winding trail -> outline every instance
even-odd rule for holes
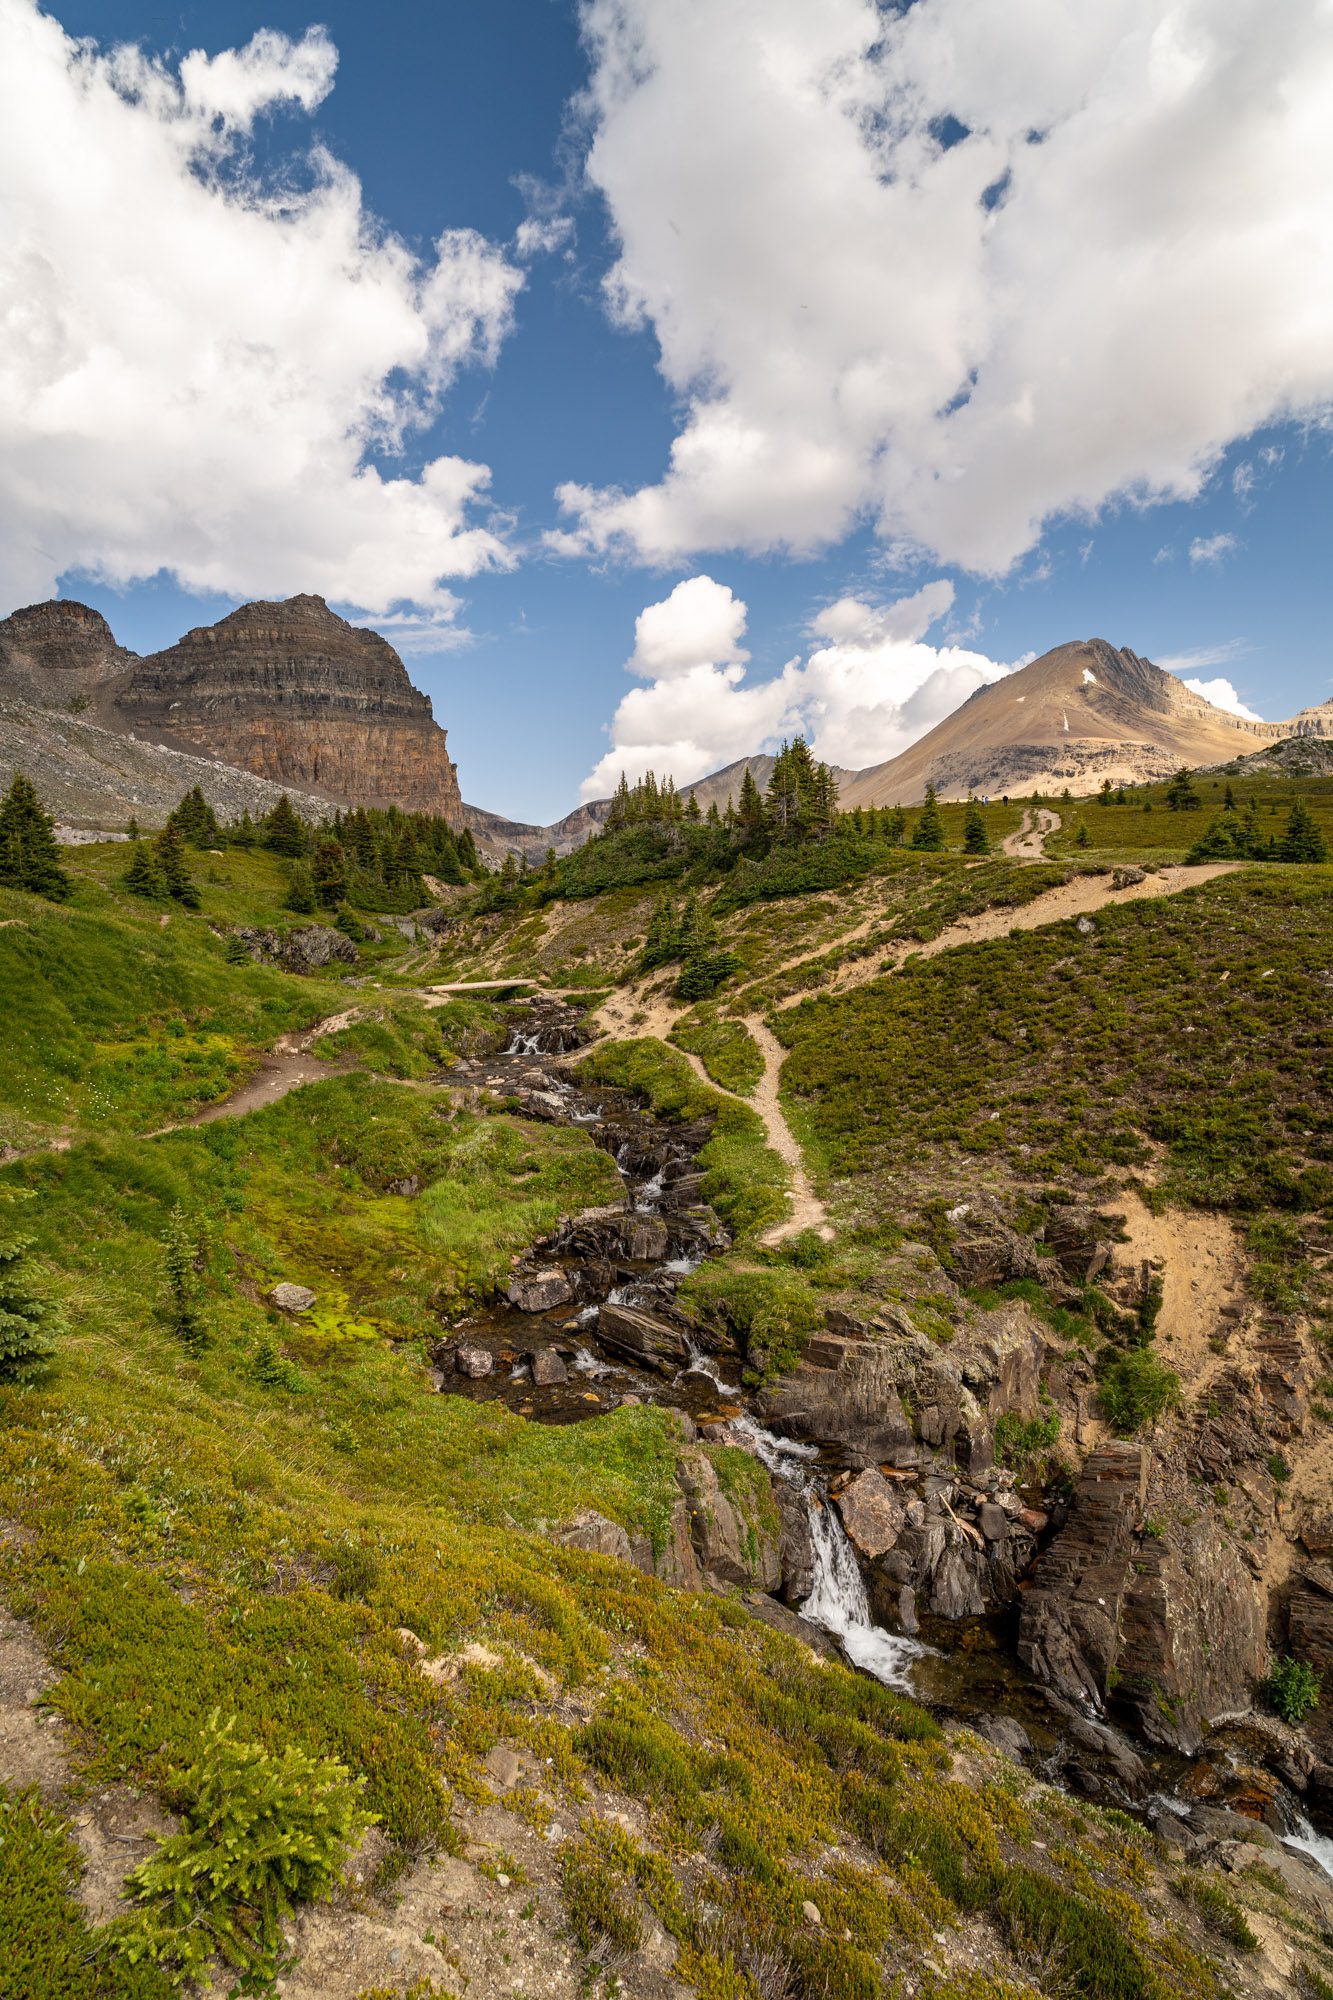
[[[785,998],[774,1011],[780,1013],[814,998],[831,997],[898,972],[910,961],[933,957],[957,948],[1091,914],[1105,906],[1173,895],[1236,869],[1238,862],[1169,867],[1117,890],[1110,874],[1074,877],[1017,908],[996,907],[961,920],[922,945],[904,941],[889,959],[872,957],[841,967],[823,985]],[[763,1075],[749,1099],[716,1084],[697,1055],[678,1049],[705,1086],[754,1109],[763,1120],[769,1144],[790,1171],[790,1214],[760,1239],[771,1246],[812,1227],[827,1238],[832,1234],[825,1206],[810,1183],[799,1146],[782,1110],[779,1092],[785,1052],[762,1014],[745,1016],[743,1024],[755,1040],[764,1061]],[[612,995],[593,1016],[604,1036],[653,1037],[667,1042],[675,1023],[690,1010],[687,1004],[673,1003],[665,994],[632,987]],[[872,919],[809,956],[816,957],[867,934],[878,919]],[[1054,828],[1035,829],[1030,837],[1038,838]]]
[[[1017,831],[1006,838],[1002,844],[1002,852],[1010,858],[1033,861],[1046,859],[1044,845],[1046,838],[1059,830],[1062,823],[1060,815],[1046,808],[1033,809],[1027,808]]]

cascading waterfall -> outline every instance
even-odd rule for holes
[[[854,1663],[888,1686],[910,1692],[910,1662],[925,1650],[916,1642],[889,1633],[874,1622],[861,1570],[850,1541],[812,1466],[819,1448],[783,1439],[744,1416],[733,1420],[732,1428],[745,1436],[766,1468],[801,1492],[805,1502],[812,1541],[814,1580],[810,1594],[799,1607],[800,1614],[834,1636]]]
[[[1282,1836],[1284,1845],[1303,1851],[1311,1856],[1331,1879],[1333,1879],[1333,1838],[1318,1833],[1302,1815],[1296,1819],[1295,1830]]]

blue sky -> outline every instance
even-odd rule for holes
[[[137,44],[171,76],[187,52],[241,49],[262,29],[301,41],[320,22],[337,52],[336,76],[304,105],[270,92],[224,157],[189,156],[183,170],[250,204],[283,176],[308,186],[314,141],[360,180],[360,225],[372,216],[427,265],[441,231],[477,231],[496,303],[427,420],[355,447],[389,479],[415,481],[430,461],[457,457],[490,469],[468,512],[504,552],[494,563],[463,555],[440,573],[449,602],[407,663],[447,727],[467,799],[533,820],[567,811],[609,749],[608,724],[632,687],[644,703],[616,729],[625,762],[652,746],[686,778],[747,748],[746,728],[807,723],[836,762],[868,762],[891,752],[997,667],[1092,633],[1214,681],[1269,718],[1329,697],[1329,436],[1319,422],[1333,385],[1308,256],[1284,258],[1290,136],[1255,122],[1247,175],[1274,183],[1245,247],[1227,248],[1226,188],[1179,188],[1173,236],[1148,241],[1147,206],[1087,219],[1115,248],[1135,312],[1098,353],[1077,353],[1067,401],[1042,409],[1053,335],[1034,320],[1050,298],[1062,220],[1039,185],[1018,184],[1008,248],[953,247],[947,175],[1003,157],[1026,107],[947,67],[962,118],[921,167],[922,133],[898,134],[893,175],[919,171],[936,245],[869,206],[892,178],[881,160],[867,185],[865,303],[885,381],[956,343],[965,361],[977,318],[996,317],[972,364],[976,429],[933,433],[901,386],[873,386],[886,411],[854,430],[845,324],[861,295],[855,238],[824,271],[818,188],[792,227],[791,260],[808,270],[811,298],[780,299],[786,273],[744,258],[717,218],[746,217],[744,247],[766,236],[764,143],[784,144],[779,107],[741,90],[768,36],[816,70],[844,50],[804,46],[802,9],[720,0],[717,8],[593,0],[586,41],[568,0],[309,8],[259,0],[167,7],[141,0],[64,1],[54,13],[68,37]],[[341,590],[336,521],[307,560],[300,530],[263,524],[264,496],[195,517],[187,469],[130,453],[121,492],[104,468],[106,497],[68,543],[92,559],[59,566],[60,590],[102,608],[124,643],[146,651],[254,596],[317,588],[347,608],[368,604],[371,585]],[[883,55],[864,34],[869,0],[829,0],[825,20],[878,88],[930,97],[939,42],[964,0],[917,0],[918,40]],[[1213,66],[1223,70],[1258,18],[1244,0],[1160,2],[1162,34],[1182,12],[1211,16]],[[765,466],[794,464],[813,436],[836,464],[818,517]],[[967,299],[948,305],[960,267],[1000,254],[1031,277],[1032,305],[1002,319],[999,277],[978,265]],[[710,456],[705,420],[719,411],[748,433],[772,425],[758,469]],[[1076,73],[1051,75],[1051,141],[1092,154],[1073,111],[1088,96]],[[1048,317],[1109,316],[1122,308],[1092,265]],[[654,43],[652,79],[627,84],[614,59],[635,10]],[[793,679],[786,702],[735,700],[822,648],[820,675]],[[681,436],[704,441],[698,489],[660,485]],[[771,295],[773,350],[796,341],[789,395],[754,342]],[[514,233],[532,217],[559,218],[564,240],[544,254],[519,254]],[[1125,129],[1140,112],[1122,38],[1115,63],[1094,47],[1086,59],[1130,93]],[[616,267],[635,291],[637,323],[613,320],[602,283]],[[43,523],[3,611],[61,542]],[[187,273],[175,298],[162,273],[164,311],[201,312],[192,354],[209,334]],[[846,133],[845,105],[828,151],[795,124],[785,146],[828,162]],[[116,523],[137,489],[157,495],[159,527]],[[1163,299],[1160,276],[1189,253],[1198,291]],[[1328,47],[1292,39],[1291,74],[1319,73]],[[282,400],[260,405],[249,449],[282,457],[265,427]],[[1037,383],[1032,434],[1013,441],[1026,378]],[[1188,79],[1195,120],[1209,113],[1207,62]],[[263,555],[224,543],[249,509]],[[68,186],[33,192],[39,218],[78,198]],[[1198,314],[1198,354],[1168,351],[1192,312]],[[330,322],[352,309],[340,277],[327,274]],[[1290,351],[1291,316],[1310,320],[1309,353]],[[690,624],[675,586],[704,576]],[[863,708],[879,673],[885,716],[867,725]],[[1243,304],[1258,283],[1272,294],[1262,324]],[[1136,328],[1160,314],[1160,342],[1139,351]],[[410,364],[383,371],[388,393],[406,393]],[[732,106],[748,157],[723,148]],[[1028,26],[1021,3],[1010,20],[1017,61]],[[66,522],[77,503],[55,491],[50,518]],[[585,497],[561,510],[555,491],[568,481]],[[899,289],[873,290],[901,254]],[[31,479],[6,516],[23,527]],[[637,615],[665,603],[661,619],[634,635]],[[311,394],[337,398],[336,366]],[[828,202],[850,206],[829,165]],[[0,0],[14,26],[31,0]],[[735,47],[709,42],[726,15]],[[108,123],[91,148],[122,144]],[[574,108],[592,74],[597,103]],[[1083,442],[1069,412],[1092,413]],[[524,283],[504,298],[502,266]],[[1141,503],[1150,489],[1190,495]]]

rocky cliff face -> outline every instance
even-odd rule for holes
[[[72,600],[54,600],[17,610],[0,623],[0,690],[10,697],[48,707],[100,713],[113,701],[116,688],[126,680],[136,663],[136,656],[118,645],[106,620],[94,609]]]
[[[398,655],[380,635],[348,624],[315,595],[299,595],[283,602],[254,602],[138,663],[117,696],[118,712],[133,731],[226,761],[278,783],[319,791],[338,800],[435,812],[461,827],[463,810],[454,766],[447,755],[446,732],[433,721],[430,700],[413,687]]]

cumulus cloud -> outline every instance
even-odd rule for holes
[[[1259,714],[1244,702],[1230,680],[1220,677],[1206,681],[1196,677],[1186,677],[1184,685],[1214,705],[1246,720],[1261,721]]]
[[[1058,0],[923,0],[902,9],[850,0],[585,0],[587,177],[605,199],[618,250],[605,292],[614,317],[657,338],[661,372],[684,412],[662,479],[633,491],[565,484],[558,550],[624,551],[667,564],[709,547],[814,549],[869,515],[889,544],[909,542],[979,572],[1006,572],[1054,515],[1197,496],[1227,443],[1263,424],[1326,411],[1333,393],[1333,214],[1325,195],[1333,170],[1333,10],[1317,0],[1119,0],[1073,10]]]
[[[953,607],[954,589],[946,579],[929,583],[910,596],[882,606],[847,596],[820,610],[810,623],[814,647],[767,681],[747,681],[743,647],[748,608],[726,587],[703,574],[679,583],[666,599],[646,608],[636,621],[636,644],[626,668],[649,683],[625,694],[608,729],[612,744],[582,786],[584,800],[607,795],[624,771],[633,781],[650,769],[683,785],[785,737],[804,733],[819,757],[855,769],[893,757],[951,712],[978,687],[1002,677],[1013,668],[956,645],[934,646],[925,635]]]
[[[0,609],[52,593],[60,572],[80,569],[120,585],[166,568],[189,589],[266,596],[304,587],[375,614],[407,603],[438,625],[457,605],[445,581],[511,561],[502,533],[483,517],[489,470],[458,456],[435,456],[412,478],[393,470],[393,456],[439,414],[440,400],[462,366],[494,361],[523,278],[498,249],[471,230],[446,230],[424,261],[367,214],[356,177],[316,144],[275,178],[262,178],[244,138],[274,106],[311,113],[332,87],[337,53],[320,28],[297,40],[265,30],[241,50],[188,54],[174,71],[130,46],[105,50],[71,39],[29,0],[0,0],[0,528]]]
[[[1220,532],[1208,537],[1195,537],[1189,545],[1189,561],[1194,566],[1220,567],[1224,562],[1239,546],[1236,536],[1228,532]]]
[[[1155,663],[1180,676],[1187,687],[1216,706],[1248,720],[1262,719],[1241,697],[1232,682],[1224,676],[1206,680],[1199,677],[1199,669],[1230,663],[1250,651],[1249,643],[1244,638],[1233,638],[1210,645],[1205,645],[1179,653],[1161,656]]]

